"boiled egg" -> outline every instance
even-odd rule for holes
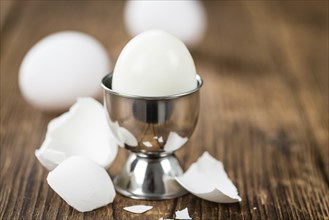
[[[167,32],[160,30],[151,30],[142,33],[133,38],[123,49],[118,59],[113,72],[112,89],[118,93],[139,96],[154,97],[175,95],[191,91],[197,87],[196,70],[193,59],[189,51],[182,41]]]

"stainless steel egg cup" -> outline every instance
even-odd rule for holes
[[[109,124],[112,131],[118,142],[127,149],[131,151],[130,155],[120,174],[114,178],[114,184],[117,192],[125,196],[136,199],[143,199],[158,200],[175,198],[183,195],[187,192],[176,182],[175,177],[183,174],[183,171],[174,153],[186,143],[192,134],[197,123],[199,112],[199,90],[203,83],[199,75],[196,76],[197,84],[197,88],[191,91],[184,93],[170,96],[160,97],[146,97],[123,94],[119,94],[112,90],[112,73],[103,78],[102,83],[104,90],[104,104]]]

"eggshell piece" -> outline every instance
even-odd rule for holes
[[[111,180],[105,169],[93,161],[85,157],[79,156],[73,156],[66,159],[48,174],[47,181],[50,187],[63,199],[72,207],[81,212],[87,212],[112,203],[116,194]]]
[[[133,205],[135,206],[124,207],[123,209],[126,211],[133,213],[140,214],[148,211],[152,209],[153,207],[154,206],[138,205]]]
[[[187,137],[183,137],[179,136],[176,132],[170,132],[166,143],[164,147],[164,150],[168,152],[173,152],[177,150],[185,144],[188,140],[188,138]]]
[[[193,59],[185,45],[179,39],[168,33],[160,30],[150,30],[140,34],[127,43],[120,55],[114,68],[112,84],[112,89],[116,92],[123,94],[148,97],[152,97],[167,96],[184,93],[192,90],[197,87],[196,70]]]
[[[120,126],[118,122],[118,121],[113,122],[110,120],[108,120],[108,123],[114,138],[114,139],[119,146],[124,147],[126,143],[127,144],[133,147],[136,147],[138,144],[138,142],[134,135],[126,129]]]
[[[204,152],[204,153],[196,162],[192,164],[186,172],[181,176],[175,179],[188,191],[198,197],[210,201],[220,203],[233,203],[241,201],[241,199],[238,193],[237,189],[227,175],[225,171],[222,163],[211,156],[208,152]]]
[[[67,158],[71,156],[81,155],[89,158],[106,168],[110,166],[110,165],[117,155],[118,147],[116,143],[109,127],[103,106],[97,101],[91,98],[79,98],[75,104],[71,107],[69,111],[50,121],[45,140],[40,148],[35,153],[41,164],[51,171],[53,169],[59,164]]]
[[[116,132],[118,132],[118,136],[122,142],[134,147],[138,145],[138,142],[134,135],[126,129],[122,127],[119,127],[118,131]]]
[[[67,110],[75,102],[78,97],[88,96],[96,98],[101,96],[101,88],[100,83],[102,78],[111,71],[111,62],[106,50],[102,44],[95,38],[84,33],[73,31],[66,31],[52,34],[42,39],[31,48],[25,56],[20,67],[19,74],[19,87],[24,97],[29,103],[38,108],[50,112]]]
[[[175,212],[176,219],[193,219],[189,216],[188,209],[189,208],[185,208],[185,209],[178,211]]]
[[[64,152],[51,149],[40,151],[42,150],[36,150],[35,154],[38,159],[42,165],[48,169],[48,170],[52,170],[59,164],[66,159],[66,155]]]
[[[186,44],[191,47],[197,46],[202,40],[205,34],[207,26],[207,16],[206,11],[201,1],[197,0],[191,1],[138,1],[130,0],[126,2],[124,13],[124,18],[126,29],[131,36],[134,36],[145,31],[152,29],[161,29],[170,33],[178,37]]]

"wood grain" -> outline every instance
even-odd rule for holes
[[[147,201],[133,200],[117,195],[113,204],[88,213],[80,213],[70,207],[47,185],[46,178],[48,172],[40,165],[33,153],[42,143],[48,122],[56,116],[44,113],[28,105],[20,94],[17,83],[19,66],[26,52],[41,38],[53,32],[73,29],[91,34],[103,42],[114,61],[129,38],[125,31],[122,16],[124,3],[120,1],[20,1],[11,2],[1,1],[1,94],[0,211],[0,219],[146,219],[173,218],[175,211],[188,207],[192,219],[329,219],[329,195],[328,90],[328,1],[255,2],[204,1],[208,15],[208,31],[203,43],[191,51],[198,70],[205,82],[201,92],[201,114],[197,128],[188,146],[176,152],[185,170],[206,150],[223,162],[229,176],[238,188],[243,202],[235,204],[218,204],[202,200],[190,194],[177,199],[161,201]],[[153,210],[141,215],[133,214],[123,211],[123,207],[137,204],[154,205]],[[128,153],[122,150],[109,172],[112,176],[119,172]]]

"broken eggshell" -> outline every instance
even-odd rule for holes
[[[84,156],[73,156],[68,158],[61,163],[52,171],[48,174],[47,181],[51,188],[72,207],[81,212],[87,212],[106,205],[114,201],[115,194],[115,190],[112,182],[106,170],[97,163]]]
[[[125,128],[120,126],[118,122],[119,121],[112,122],[111,119],[108,119],[108,123],[112,133],[114,137],[116,142],[119,146],[124,147],[126,143],[127,144],[131,146],[136,147],[138,144],[138,142],[134,135]]]
[[[176,132],[170,132],[166,143],[164,147],[164,150],[167,152],[173,152],[177,150],[185,144],[188,140],[188,138],[187,137],[183,137],[179,136]]]
[[[103,106],[97,101],[92,98],[79,98],[75,104],[71,107],[69,111],[54,119],[49,123],[45,140],[40,148],[34,153],[43,166],[50,170],[54,169],[60,163],[70,156],[79,155],[85,156],[93,160],[105,168],[109,167],[112,162],[115,158],[117,154],[118,148],[107,123],[106,115]]]
[[[124,210],[132,213],[139,214],[146,212],[152,209],[153,207],[154,206],[140,205],[135,205],[133,206],[125,207],[123,208]]]
[[[241,198],[239,197],[237,189],[227,175],[225,171],[222,163],[211,156],[208,152],[204,152],[202,156],[196,162],[192,164],[186,172],[181,176],[176,178],[180,185],[181,185],[188,191],[196,196],[209,201],[220,203],[233,203],[241,201]]]
[[[193,219],[189,216],[188,209],[189,208],[185,208],[185,209],[178,211],[175,212],[175,216],[176,218],[174,219]]]

